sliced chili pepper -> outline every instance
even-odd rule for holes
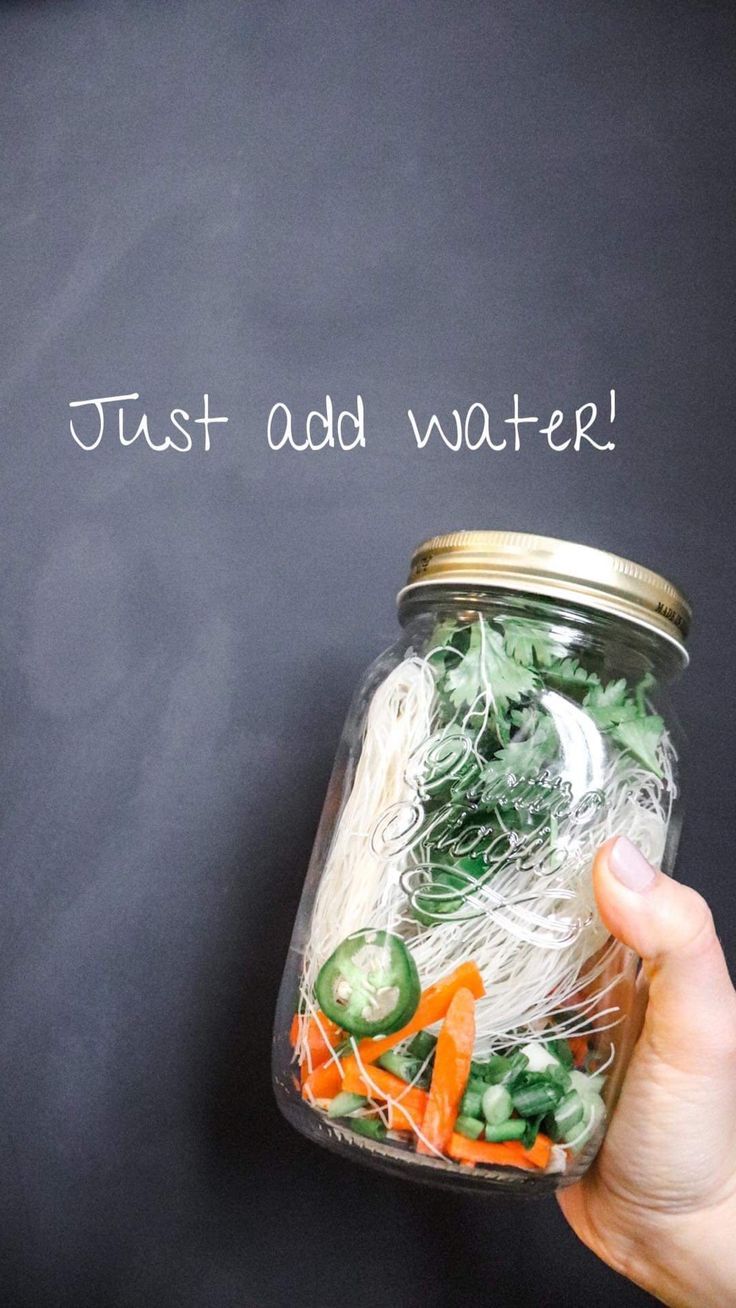
[[[343,1029],[360,1038],[391,1034],[407,1024],[416,1010],[420,996],[420,984],[416,965],[404,942],[397,936],[386,931],[367,929],[351,933],[337,948],[320,970],[315,985],[315,994],[322,1011]]]

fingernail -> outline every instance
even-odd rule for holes
[[[635,845],[627,837],[618,837],[610,848],[608,858],[609,867],[618,881],[628,889],[640,893],[649,889],[656,881],[656,872]]]

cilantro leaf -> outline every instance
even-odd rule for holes
[[[538,775],[549,762],[554,759],[558,746],[558,734],[550,714],[531,708],[512,715],[512,719],[520,726],[517,734],[510,742],[497,752],[481,771],[477,784],[483,787],[485,801],[498,781],[504,780],[511,774],[518,779],[523,777],[531,780]]]
[[[565,647],[555,640],[546,624],[519,617],[501,619],[504,632],[504,644],[507,653],[518,662],[528,667],[548,667],[553,661],[564,657]]]
[[[459,710],[473,706],[480,702],[490,703],[497,720],[506,713],[510,703],[517,702],[532,691],[538,683],[534,670],[522,666],[507,654],[502,637],[481,618],[472,625],[468,649],[462,659],[445,677],[445,689],[454,707]]]
[[[593,687],[585,696],[583,706],[600,730],[608,732],[620,747],[630,753],[658,777],[662,775],[657,753],[664,727],[663,719],[658,715],[647,712],[643,697],[649,683],[633,697],[627,694],[627,684],[623,678],[604,686]]]
[[[554,662],[548,669],[547,678],[556,684],[564,687],[568,686],[579,687],[588,686],[592,687],[600,685],[597,673],[589,672],[573,657],[568,657],[558,662]]]
[[[664,723],[662,718],[654,713],[643,716],[638,716],[622,721],[612,728],[611,735],[623,749],[633,755],[650,771],[661,778],[662,774],[657,751],[663,733]]]
[[[427,654],[435,652],[448,653],[454,650],[453,639],[462,628],[451,618],[447,618],[438,622],[435,626],[428,641]]]
[[[599,684],[592,687],[585,696],[583,704],[590,717],[602,730],[606,730],[616,723],[630,717],[632,706],[636,714],[637,709],[627,697],[627,683],[623,678],[609,683],[605,686]]]

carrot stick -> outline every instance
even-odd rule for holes
[[[358,1052],[363,1063],[369,1065],[398,1043],[426,1027],[434,1024],[444,1017],[454,996],[460,988],[466,988],[478,999],[486,992],[476,963],[467,961],[424,991],[414,1016],[406,1026],[397,1032],[379,1039],[366,1038],[358,1043]],[[343,1082],[343,1077],[359,1070],[353,1054],[342,1059],[342,1073],[333,1059],[321,1066],[317,1066],[305,1080],[301,1091],[305,1098],[330,1098],[340,1092]]]
[[[398,1103],[392,1099],[387,1103],[388,1125],[389,1129],[394,1130],[415,1132],[421,1125],[422,1118],[426,1107],[426,1100],[418,1101],[415,1109],[413,1101],[403,1099]]]
[[[423,992],[418,1006],[410,1022],[393,1034],[376,1039],[366,1038],[358,1043],[358,1051],[363,1064],[371,1064],[397,1044],[419,1031],[443,1019],[455,994],[462,988],[466,988],[478,999],[485,994],[484,982],[474,961],[467,961]],[[355,1065],[355,1060],[351,1054],[343,1061],[346,1068],[351,1062]]]
[[[302,1054],[300,1065],[300,1083],[303,1090],[316,1070],[326,1063],[331,1054],[343,1038],[343,1033],[339,1027],[327,1017],[320,1009],[313,1015],[295,1014],[291,1024],[289,1036],[292,1047],[296,1045],[302,1033],[306,1035],[307,1055]],[[325,1097],[318,1077],[316,1086],[309,1087],[314,1098]],[[334,1083],[334,1074],[329,1074],[326,1080],[327,1087]],[[339,1090],[339,1074],[337,1087],[336,1094]]]
[[[316,1066],[325,1061],[333,1050],[343,1039],[343,1033],[340,1027],[328,1018],[320,1009],[315,1014],[308,1017],[296,1015],[292,1025],[290,1036],[294,1033],[296,1023],[304,1025],[307,1043],[312,1067]],[[302,1031],[298,1029],[293,1044],[297,1041]]]
[[[524,1158],[522,1149],[513,1148],[514,1142],[491,1143],[479,1140],[471,1140],[453,1132],[447,1147],[447,1153],[453,1160],[469,1163],[483,1163],[495,1165],[520,1167],[529,1170],[534,1170],[534,1164]]]
[[[546,1136],[540,1133],[537,1137],[534,1143],[530,1148],[523,1150],[525,1156],[531,1162],[541,1169],[546,1169],[550,1161],[552,1146],[552,1141]]]
[[[347,1068],[342,1084],[342,1091],[364,1095],[375,1099],[382,1098],[408,1111],[416,1124],[420,1124],[427,1106],[428,1096],[425,1090],[405,1082],[398,1077],[380,1068],[371,1066],[363,1076],[358,1068]]]
[[[462,1097],[467,1084],[475,1038],[475,997],[469,989],[462,988],[457,991],[449,1005],[439,1036],[435,1052],[434,1067],[426,1111],[422,1123],[422,1136],[417,1143],[417,1152],[423,1153],[444,1152],[450,1139]]]
[[[330,1099],[340,1092],[342,1085],[342,1079],[340,1065],[333,1060],[329,1061],[316,1067],[306,1078],[302,1087],[303,1098],[324,1099]]]
[[[579,1036],[573,1036],[568,1039],[568,1044],[574,1059],[575,1066],[580,1067],[584,1061],[588,1051],[588,1041],[585,1037]]]
[[[544,1169],[548,1164],[551,1151],[551,1141],[545,1136],[539,1134],[532,1149],[525,1150],[517,1141],[494,1143],[478,1140],[470,1140],[457,1133],[452,1133],[446,1151],[450,1157],[458,1161],[470,1163],[483,1163],[495,1165],[512,1166],[527,1170]]]

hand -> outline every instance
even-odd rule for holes
[[[594,866],[594,885],[600,913],[611,932],[641,956],[649,990],[644,1022],[608,1133],[595,1165],[582,1181],[558,1193],[562,1211],[579,1238],[605,1262],[673,1308],[723,1308],[736,1303],[736,996],[708,907],[700,895],[652,868],[632,843],[620,837],[601,847]]]

